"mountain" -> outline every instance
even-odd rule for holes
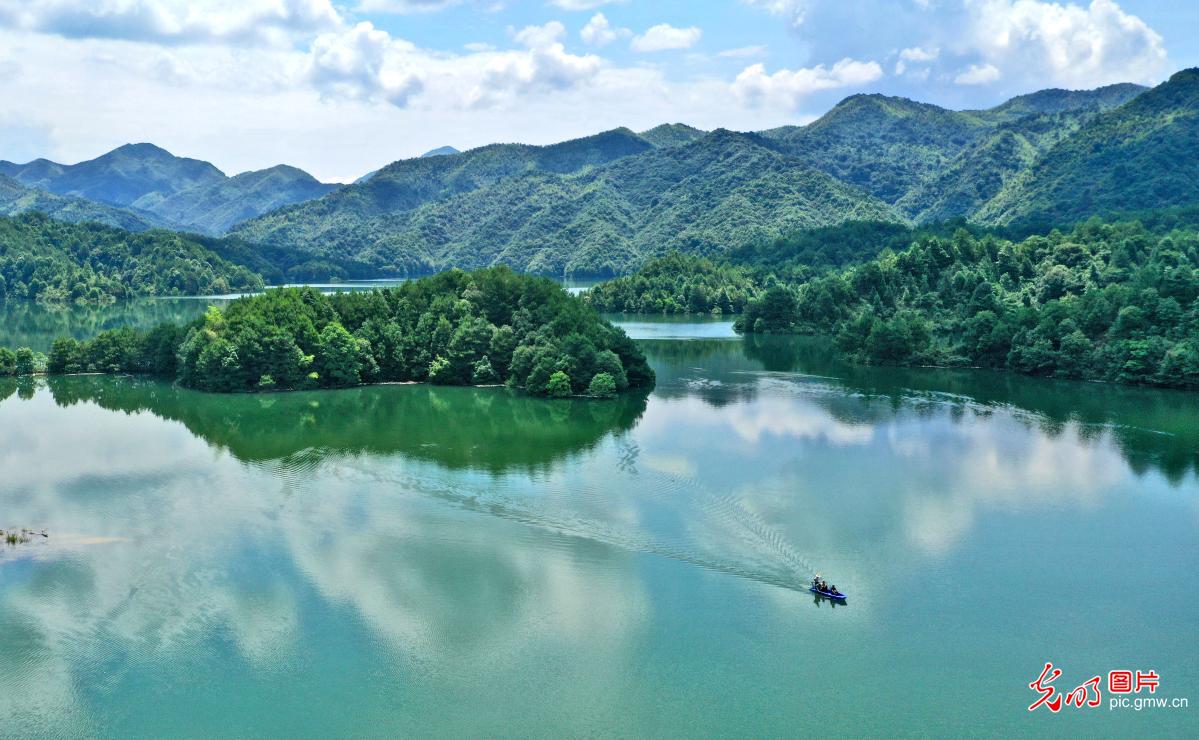
[[[34,211],[44,213],[58,220],[75,223],[89,221],[133,231],[144,231],[162,224],[152,217],[81,198],[61,196],[26,186],[8,176],[0,175],[0,215],[13,216]]]
[[[421,158],[458,154],[462,152],[459,150],[451,146],[442,146],[424,153]]]
[[[625,128],[549,147],[500,145],[431,160],[408,160],[390,165],[365,184],[347,187],[319,200],[272,213],[239,226],[233,233],[247,241],[295,248],[322,258],[362,260],[383,271],[412,272],[503,263],[525,270],[548,273],[613,273],[626,271],[650,256],[673,250],[716,254],[745,241],[773,238],[788,230],[828,225],[850,219],[895,220],[901,217],[888,205],[781,153],[759,136],[718,130],[685,145],[656,148]]]
[[[1166,82],[1113,109],[1096,116],[1035,160],[1030,167],[973,216],[984,223],[1029,227],[1068,223],[1099,214],[1186,205],[1199,201],[1199,162],[1194,153],[1199,150],[1199,69],[1188,69],[1175,74]]]
[[[1147,90],[1144,86],[1128,83],[1119,83],[1090,90],[1078,91],[1058,89],[1048,89],[1015,97],[986,111],[978,111],[982,115],[1006,122],[1033,115],[1068,113],[1086,110],[1106,110],[1123,104]]]
[[[94,223],[75,224],[53,219],[39,212],[12,218],[0,217],[0,304],[7,299],[34,300],[44,303],[78,302],[99,303],[140,295],[201,295],[262,288],[262,278],[251,270],[220,257],[199,239],[163,230],[134,233]]]
[[[781,151],[892,204],[924,180],[930,178],[985,131],[988,125],[976,115],[900,98],[880,95],[856,95],[845,99],[823,116],[807,126],[790,126],[763,132]]]
[[[157,146],[142,143],[125,145],[95,159],[72,165],[64,165],[40,159],[23,165],[0,161],[0,174],[10,177],[24,185],[51,193],[127,209],[141,219],[150,223],[214,235],[223,233],[235,223],[283,206],[324,195],[337,186],[322,184],[303,171],[283,165],[265,170],[246,173],[230,178],[208,162],[176,156]],[[115,224],[133,229],[129,223]]]
[[[680,123],[663,124],[640,133],[639,136],[656,147],[663,147],[676,146],[690,143],[704,136],[708,132]]]
[[[789,126],[762,132],[782,150],[901,209],[917,221],[965,216],[995,195],[1011,175],[1030,165],[1033,157],[1079,126],[1080,122],[1124,103],[1143,92],[1140,86],[1123,83],[1087,91],[1046,90],[1018,97],[988,110],[955,111],[902,98],[877,95],[853,95],[807,126]]]
[[[61,195],[81,197],[111,205],[151,210],[155,202],[163,197],[197,185],[215,183],[225,178],[224,174],[211,164],[197,160],[177,157],[155,145],[142,143],[124,145],[97,158],[73,165],[62,165],[39,159],[24,166],[6,162],[0,164],[0,172],[27,185]]]
[[[152,212],[168,220],[209,235],[223,234],[238,223],[285,206],[318,198],[336,189],[337,185],[321,183],[305,171],[285,165],[279,165],[268,169],[244,173],[209,184],[196,186],[164,198],[154,205]]]

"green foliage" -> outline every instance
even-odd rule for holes
[[[563,398],[568,397],[572,394],[570,377],[564,372],[559,370],[554,372],[549,378],[546,388],[546,394],[553,398]]]
[[[1165,83],[1142,94],[1126,104],[1099,115],[1038,158],[1023,176],[1013,180],[975,216],[983,222],[1037,229],[1073,223],[1097,214],[1104,215],[1122,211],[1190,205],[1199,200],[1199,163],[1193,155],[1199,145],[1199,69],[1179,71]]]
[[[599,398],[611,398],[615,397],[617,390],[616,382],[610,374],[606,372],[599,372],[593,378],[587,389],[587,395]]]
[[[849,219],[899,220],[898,214],[881,202],[778,151],[773,144],[757,136],[720,130],[682,144],[655,147],[631,132],[622,130],[544,148],[497,144],[461,154],[393,163],[364,183],[349,186],[314,202],[286,208],[242,224],[232,232],[248,242],[290,247],[315,259],[350,259],[372,265],[381,272],[416,274],[449,266],[472,267],[501,263],[526,271],[549,274],[621,274],[650,258],[673,250],[700,255],[718,255],[737,245],[767,241],[798,229],[829,225]]]
[[[10,376],[15,375],[17,366],[15,353],[11,350],[4,347],[0,347],[0,376]]]
[[[614,279],[594,286],[583,293],[584,300],[598,310],[608,312],[732,314],[741,312],[748,301],[758,295],[759,287],[747,270],[725,264],[718,264],[704,258],[672,253],[648,263],[633,275]]]
[[[92,223],[71,225],[36,213],[13,218],[0,218],[0,275],[7,300],[35,300],[45,303],[101,303],[138,295],[198,295],[262,289],[262,278],[248,269],[228,262],[189,236],[163,231],[132,233]]]
[[[748,307],[737,328],[750,332],[790,331],[833,334],[842,349],[861,361],[897,364],[968,365],[1008,368],[1031,374],[1192,388],[1199,387],[1199,231],[1179,231],[1157,236],[1137,223],[1106,224],[1092,220],[1065,234],[1056,231],[1016,243],[961,231],[949,239],[930,237],[897,254],[887,253],[874,260],[809,281],[792,291],[779,287]]]
[[[83,343],[66,337],[55,342],[46,362],[48,373],[147,373],[177,378],[186,387],[220,392],[350,386],[372,382],[425,381],[447,385],[507,383],[536,395],[581,395],[596,373],[607,373],[616,389],[651,387],[655,378],[642,353],[626,335],[550,280],[515,274],[504,267],[471,272],[451,271],[384,290],[324,295],[313,289],[279,289],[233,301],[224,311],[211,307],[203,317],[184,327],[168,324],[143,332],[127,328],[103,332]]]

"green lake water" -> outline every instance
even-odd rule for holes
[[[0,524],[48,528],[50,539],[0,550],[0,735],[139,736],[737,736],[1195,736],[1199,681],[1199,398],[1191,394],[1039,380],[1004,374],[845,367],[812,340],[729,338],[728,322],[622,319],[659,373],[655,391],[614,401],[537,401],[506,390],[399,386],[267,395],[210,396],[139,378],[81,377],[0,382]],[[1065,672],[1054,685],[1064,691],[1110,669],[1153,669],[1162,677],[1157,696],[1190,698],[1191,709],[1110,710],[1106,707],[1029,713],[1032,682],[1048,660]],[[45,316],[8,323],[0,344],[50,335]],[[850,595],[844,606],[816,600],[805,585],[818,570]],[[78,313],[61,326],[87,334],[113,317]],[[182,304],[156,301],[143,318],[152,323]]]

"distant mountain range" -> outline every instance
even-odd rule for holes
[[[260,255],[288,254],[287,263],[318,271],[326,266],[349,265],[365,273],[410,273],[502,263],[538,273],[623,273],[670,249],[714,256],[801,230],[864,219],[914,225],[959,218],[981,225],[1016,230],[1064,226],[1093,215],[1199,204],[1199,70],[1184,70],[1152,90],[1126,83],[1087,91],[1046,90],[1017,97],[988,110],[958,111],[880,94],[850,96],[813,123],[745,134],[669,123],[638,133],[623,128],[547,146],[495,144],[460,152],[448,146],[385,166],[348,186],[324,185],[300,170],[283,166],[229,178],[206,162],[180,158],[147,144],[125,146],[90,162],[67,166],[41,160],[22,165],[0,162],[0,213],[42,210],[66,220],[97,220],[132,230],[165,225],[213,234],[229,233],[238,245],[260,245]]]
[[[97,210],[96,220],[136,230],[152,227],[170,227],[213,235],[224,234],[233,224],[278,208],[322,196],[338,186],[321,183],[304,171],[283,165],[229,177],[208,162],[176,156],[159,147],[145,143],[124,145],[95,159],[68,166],[42,159],[23,164],[0,161],[0,174],[30,189],[71,199],[81,199],[127,212],[127,216],[117,216],[110,210]],[[60,201],[49,202],[51,215],[70,220],[85,209],[64,207]],[[47,209],[6,207],[6,213]]]

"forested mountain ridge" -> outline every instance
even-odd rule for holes
[[[123,145],[99,157],[72,165],[65,165],[39,160],[23,165],[7,162],[0,163],[0,173],[10,176],[26,185],[61,195],[81,197],[119,207],[132,207],[148,211],[157,199],[195,186],[214,183],[224,179],[225,175],[212,164],[198,160],[178,157],[151,143]]]
[[[1004,159],[1001,171],[975,170],[981,162],[976,148],[1017,143],[1010,139],[1039,129],[1041,134],[1019,141],[1039,153],[1047,145],[1078,128],[1079,123],[1104,110],[1123,104],[1145,90],[1139,86],[1124,83],[1086,91],[1046,90],[1017,97],[991,109],[958,111],[896,97],[865,93],[847,98],[808,126],[789,126],[762,132],[766,137],[778,143],[782,151],[903,209],[906,214],[918,221],[971,215],[976,197],[961,203],[948,201],[959,209],[935,208],[936,196],[920,192],[932,184],[933,194],[949,188],[935,184],[947,169],[989,177],[1029,165],[1027,155]]]
[[[210,184],[197,186],[163,198],[154,205],[152,212],[174,223],[182,224],[203,234],[214,235],[224,234],[238,223],[285,206],[318,198],[336,189],[337,185],[322,183],[303,170],[285,165],[278,165],[269,169],[247,172]]]
[[[111,211],[97,211],[103,222],[127,228],[167,227],[213,235],[223,234],[237,222],[294,203],[322,196],[338,186],[321,183],[304,171],[283,165],[228,177],[209,162],[176,156],[152,144],[127,144],[94,159],[69,166],[40,159],[24,164],[0,161],[0,173],[27,187],[62,197],[80,199],[128,212],[129,216],[118,216]],[[75,216],[80,209],[53,208],[56,201],[42,199],[47,208],[8,209],[10,214],[23,210],[42,210],[53,214],[60,212],[72,217],[63,220],[88,220]]]
[[[719,253],[742,241],[774,238],[788,231],[831,224],[850,219],[888,220],[901,218],[886,204],[780,153],[762,137],[719,130],[688,143],[656,147],[624,128],[598,136],[548,147],[494,146],[427,160],[408,160],[390,165],[363,184],[347,187],[322,199],[272,213],[239,226],[233,233],[246,241],[288,246],[320,256],[359,259],[387,272],[413,273],[453,266],[468,268],[500,263],[533,272],[610,274],[630,270],[647,258],[676,249],[696,253]]]
[[[1013,224],[1035,228],[1080,220],[1094,214],[1152,209],[1193,204],[1199,201],[1199,117],[1199,69],[1189,69],[1177,73],[1166,82],[1139,95],[1126,104],[1100,114],[1044,153],[1030,168],[975,214],[979,221],[1002,225]]]
[[[83,198],[56,195],[40,189],[29,187],[5,175],[0,175],[0,215],[14,216],[30,212],[43,213],[55,219],[71,223],[94,222],[132,231],[142,231],[161,225],[154,217],[110,206]]]

